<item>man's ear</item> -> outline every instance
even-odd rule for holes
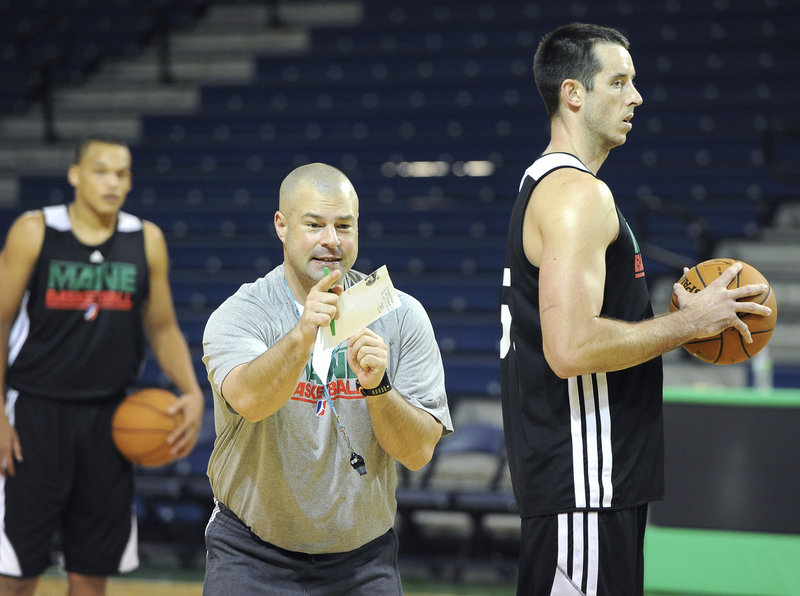
[[[561,97],[565,104],[571,109],[575,109],[581,106],[583,98],[585,94],[585,88],[580,82],[574,79],[566,79],[562,82],[561,89]]]
[[[274,218],[274,224],[277,235],[281,242],[285,244],[285,236],[287,225],[287,221],[284,215],[280,211],[276,211]]]
[[[76,164],[69,166],[67,179],[71,186],[77,188],[79,181],[79,166]]]

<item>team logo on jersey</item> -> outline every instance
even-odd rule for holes
[[[92,302],[87,308],[84,312],[84,320],[88,321],[92,321],[96,318],[99,311],[99,308],[96,302]]]
[[[639,245],[634,234],[629,225],[625,222],[632,240],[634,247],[635,254],[634,257],[634,274],[635,278],[640,278],[645,276],[644,266]]]
[[[327,399],[325,395],[325,388],[331,401],[339,399],[364,399],[356,385],[356,376],[349,367],[346,357],[347,351],[346,347],[334,349],[329,372],[329,381],[323,384],[313,369],[311,362],[307,363],[291,399],[297,401],[309,403],[315,406],[317,416],[324,416],[327,411]]]
[[[45,305],[47,309],[83,311],[85,320],[90,321],[96,318],[100,310],[130,311],[133,307],[133,294],[136,288],[137,267],[132,263],[112,262],[105,262],[99,251],[95,251],[89,260],[96,261],[95,253],[99,256],[99,261],[90,263],[54,260],[50,262],[48,274],[47,289],[45,293]]]

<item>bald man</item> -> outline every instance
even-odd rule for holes
[[[396,461],[414,471],[427,464],[440,437],[452,431],[441,358],[428,316],[417,300],[399,291],[401,306],[325,352],[317,341],[318,330],[336,319],[340,294],[366,276],[351,269],[358,253],[358,195],[347,177],[334,167],[317,163],[296,168],[283,180],[274,225],[284,251],[284,262],[262,278],[239,289],[212,314],[204,331],[204,359],[213,391],[217,437],[208,467],[216,505],[206,531],[207,559],[204,594],[311,594],[403,594],[397,563],[397,536],[393,528],[395,511]]]

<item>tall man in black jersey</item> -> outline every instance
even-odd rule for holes
[[[176,321],[168,279],[168,255],[163,235],[157,225],[121,211],[131,185],[131,154],[123,142],[112,137],[92,136],[80,143],[67,178],[75,190],[73,203],[25,213],[13,223],[0,256],[0,404],[0,515],[0,594],[33,596],[40,573],[49,565],[52,536],[60,528],[70,596],[105,595],[106,576],[133,570],[138,565],[132,467],[116,450],[111,440],[111,417],[117,404],[137,379],[143,358],[145,332],[161,367],[183,393],[176,408],[185,418],[168,439],[177,458],[188,454],[198,438],[204,403],[187,345]]]
[[[570,24],[545,35],[534,58],[534,75],[551,122],[551,142],[524,174],[510,221],[502,302],[501,388],[507,448],[514,489],[523,522],[518,584],[518,595],[634,595],[643,593],[643,542],[648,502],[663,496],[662,354],[692,339],[735,327],[747,343],[752,341],[747,325],[738,318],[738,313],[768,314],[769,308],[737,300],[766,290],[757,284],[727,291],[726,286],[742,267],[737,262],[704,290],[692,295],[676,284],[679,311],[653,318],[639,247],[608,187],[595,176],[611,149],[624,143],[635,111],[643,101],[633,82],[635,74],[627,40],[617,30],[586,24]]]

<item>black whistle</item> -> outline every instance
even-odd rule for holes
[[[362,456],[352,451],[350,458],[350,464],[361,476],[366,475],[366,469],[365,462]]]

